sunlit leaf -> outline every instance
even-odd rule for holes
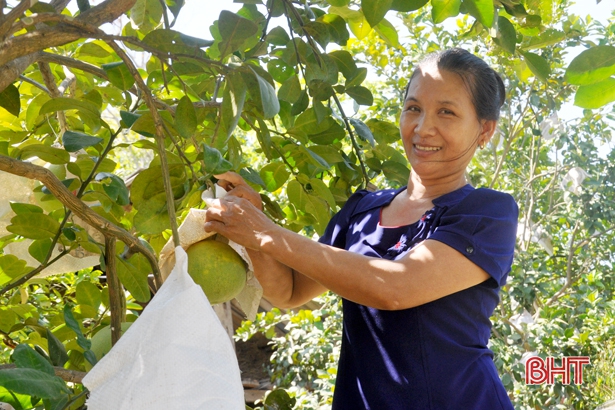
[[[36,351],[26,344],[19,344],[13,351],[11,357],[18,368],[26,368],[35,369],[50,375],[55,375],[53,367],[49,361],[38,353]]]
[[[223,10],[220,14],[218,22],[218,27],[222,40],[218,45],[222,58],[233,52],[238,50],[243,43],[257,32],[258,26],[253,22],[236,14],[226,10]]]
[[[476,18],[483,26],[488,27],[492,27],[494,22],[495,10],[493,0],[464,0],[464,4],[468,10],[469,14]]]
[[[510,54],[514,54],[516,46],[517,36],[516,30],[510,21],[506,18],[502,16],[498,16],[498,31],[497,36],[498,44],[505,50]]]
[[[121,90],[128,90],[133,86],[135,82],[134,78],[127,67],[124,62],[114,62],[116,63],[103,64],[102,67],[106,73],[108,77],[110,82]]]
[[[375,146],[375,142],[374,137],[370,129],[365,123],[358,119],[350,118],[349,121],[353,126],[357,134],[364,140],[369,142],[371,146]]]
[[[588,85],[597,83],[607,79],[615,73],[615,46],[602,45],[593,47],[586,50],[573,59],[566,71],[565,78],[569,83],[577,85]]]
[[[460,10],[461,0],[431,0],[432,10],[432,19],[434,23],[438,24],[450,17],[454,17],[458,15]]]
[[[574,104],[580,107],[588,109],[596,109],[615,101],[615,78],[612,77],[597,83],[589,85],[580,86],[575,95]]]
[[[530,69],[538,78],[544,82],[548,81],[548,78],[551,72],[550,66],[547,60],[540,56],[536,54],[528,52],[523,52],[522,54],[527,64]]]
[[[264,117],[266,119],[274,117],[278,113],[280,108],[278,99],[276,95],[275,90],[272,85],[260,76],[254,69],[250,67],[256,78],[258,82]]]
[[[120,281],[137,301],[142,302],[148,302],[151,298],[148,282],[148,275],[151,271],[151,268],[145,257],[141,254],[135,254],[128,260],[121,257],[116,257],[117,274]]]

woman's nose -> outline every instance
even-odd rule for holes
[[[425,113],[421,113],[416,119],[416,123],[414,131],[418,135],[423,136],[432,135],[434,128],[434,124],[433,120],[430,116]]]

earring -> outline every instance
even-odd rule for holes
[[[479,147],[481,150],[484,149],[484,143],[480,144],[479,143]]]

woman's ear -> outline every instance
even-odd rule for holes
[[[494,134],[497,127],[497,120],[484,120],[481,127],[481,133],[479,139],[479,145],[482,146],[486,145],[490,141]]]

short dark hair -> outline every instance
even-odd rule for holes
[[[461,48],[453,48],[430,54],[424,58],[417,66],[411,76],[408,85],[409,86],[413,78],[416,76],[422,65],[430,63],[436,63],[438,68],[447,71],[458,74],[466,85],[470,94],[477,116],[479,120],[498,120],[501,108],[505,102],[506,92],[503,81],[499,74],[482,59]]]

